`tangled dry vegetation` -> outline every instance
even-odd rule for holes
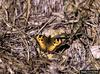
[[[80,70],[96,70],[100,69],[100,60],[95,58],[90,50],[92,46],[99,46],[100,44],[100,29],[99,31],[100,25],[100,0],[0,0],[0,74],[79,74]],[[60,53],[57,58],[53,60],[49,60],[45,58],[38,57],[37,51],[36,50],[38,49],[36,41],[34,40],[32,36],[37,33],[41,33],[47,35],[51,35],[55,33],[55,30],[58,34],[61,30],[61,34],[65,32],[70,35],[69,39],[65,42],[70,45],[70,47],[64,51],[62,55]],[[77,37],[73,40],[73,36],[79,34],[77,33],[81,33],[82,36]]]

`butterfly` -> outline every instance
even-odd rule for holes
[[[76,40],[76,39],[81,37],[83,35],[80,33],[78,34],[72,35],[68,34],[70,35],[66,34],[68,35],[65,34],[57,35],[53,37],[49,36],[48,37],[44,35],[39,35],[39,34],[35,36],[35,38],[41,50],[46,52],[50,52],[54,51],[58,52],[63,50],[64,49],[68,49],[70,46],[70,44],[64,43],[62,42],[65,42],[61,40],[64,39],[65,41],[71,41]],[[73,42],[68,42],[71,43]],[[72,40],[70,40],[70,39],[71,39]]]
[[[49,36],[50,37],[48,37],[44,35],[36,35],[36,37],[35,38],[41,50],[47,52],[47,51],[51,52],[54,51],[61,45],[62,41],[61,39]]]

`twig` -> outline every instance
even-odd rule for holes
[[[49,22],[46,22],[38,32],[37,34],[38,34],[49,24],[53,22],[56,18],[57,17],[52,17],[54,18],[51,18],[47,21]]]

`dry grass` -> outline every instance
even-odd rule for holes
[[[100,69],[100,63],[98,59],[97,61],[93,55],[92,57],[91,49],[90,51],[91,46],[99,46],[100,44],[100,29],[99,31],[100,25],[100,1],[98,0],[0,0],[0,74],[50,74],[78,74],[80,70],[96,70]],[[53,60],[49,60],[45,58],[38,57],[37,50],[38,49],[36,41],[34,40],[32,36],[37,33],[37,34],[40,33],[48,35],[48,34],[51,35],[55,33],[53,32],[59,32],[55,30],[64,30],[60,32],[66,33],[71,35],[66,43],[70,45],[70,48],[66,49],[61,55],[57,54],[57,58]],[[82,35],[82,36],[77,38],[77,36],[74,40],[73,37],[79,33],[83,34]]]

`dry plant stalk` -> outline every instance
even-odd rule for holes
[[[100,46],[100,29],[99,31],[100,25],[100,1],[98,0],[0,0],[0,69],[1,67],[0,72],[2,74],[6,74],[10,73],[13,74],[17,73],[28,74],[34,74],[36,73],[41,74],[39,73],[48,74],[60,74],[58,73],[67,74],[75,74],[79,73],[80,70],[88,70],[86,69],[92,70],[96,70],[100,69],[100,59],[96,59],[93,55],[91,51],[91,47],[94,46]],[[61,31],[61,35],[64,35],[65,41],[62,36],[62,38],[65,44],[71,45],[68,48],[54,54],[54,55],[58,56],[56,58],[52,60],[48,60],[47,58],[43,57],[39,57],[39,55],[36,51],[40,48],[37,45],[36,41],[33,39],[33,35],[41,33],[42,34],[54,36],[60,34]]]

